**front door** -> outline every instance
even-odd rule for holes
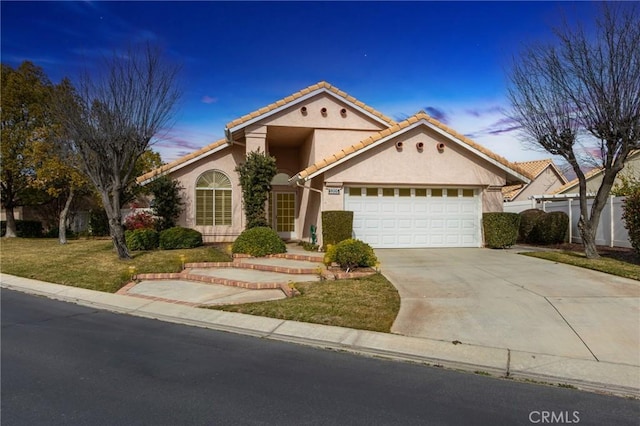
[[[274,200],[273,205],[273,226],[281,238],[290,239],[296,238],[295,229],[295,218],[296,198],[294,192],[274,192],[273,195]]]

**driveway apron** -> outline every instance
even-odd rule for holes
[[[377,249],[376,253],[381,261],[382,272],[398,289],[401,299],[400,311],[391,332],[404,335],[502,348],[521,351],[634,365],[640,365],[640,282],[571,266],[519,255],[516,250],[466,249]]]

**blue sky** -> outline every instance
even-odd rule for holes
[[[319,81],[327,81],[388,116],[398,120],[423,110],[490,149],[512,161],[548,158],[548,154],[523,147],[502,111],[506,108],[505,69],[523,44],[551,39],[550,26],[559,25],[563,12],[567,17],[589,20],[597,6],[590,2],[172,2],[66,2],[21,2],[1,1],[1,62],[15,67],[27,59],[42,67],[54,83],[67,76],[74,80],[82,69],[92,66],[98,58],[132,42],[151,41],[164,47],[170,58],[183,65],[181,79],[184,91],[174,127],[153,147],[168,162],[223,137],[226,123]]]

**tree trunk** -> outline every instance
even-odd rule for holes
[[[67,243],[66,234],[66,230],[67,216],[73,199],[75,194],[74,190],[70,189],[65,205],[60,214],[59,221],[59,243],[62,245]]]
[[[13,238],[17,237],[17,232],[13,206],[8,206],[10,207],[5,207],[6,219],[6,231],[4,236],[8,238]]]
[[[578,223],[578,227],[582,241],[584,246],[585,254],[588,259],[595,259],[600,257],[597,251],[596,242],[596,233],[597,227],[593,227],[590,220],[584,220],[584,216],[581,215]]]
[[[110,232],[115,249],[118,255],[119,259],[124,260],[131,259],[131,257],[126,244],[121,218],[119,194],[114,194],[112,199],[109,197],[109,193],[106,191],[100,190],[102,200],[105,211],[106,212],[109,224]]]

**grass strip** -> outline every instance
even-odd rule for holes
[[[533,252],[520,253],[524,255],[548,260],[594,270],[622,277],[636,280],[640,280],[640,266],[636,264],[613,258],[607,257],[601,257],[597,259],[587,259],[584,253],[565,251],[537,251]]]
[[[353,279],[299,283],[294,284],[302,295],[295,297],[281,300],[237,305],[213,306],[209,308],[233,312],[304,322],[384,332],[390,332],[391,327],[398,313],[400,305],[400,296],[395,288],[381,273],[368,277]]]

